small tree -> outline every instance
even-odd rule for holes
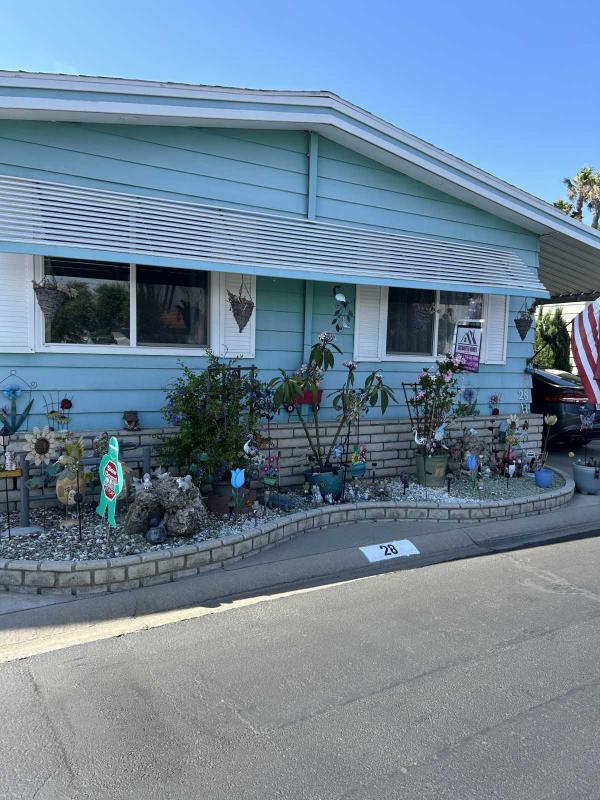
[[[569,372],[571,368],[570,363],[570,337],[567,325],[564,319],[561,307],[557,307],[554,311],[542,312],[538,318],[535,333],[535,350],[538,354],[535,359],[536,366],[543,368],[563,370]]]
[[[380,372],[371,372],[365,379],[363,387],[355,388],[355,371],[358,365],[353,361],[344,361],[344,367],[348,370],[342,387],[332,393],[332,405],[338,413],[338,426],[330,444],[325,446],[322,442],[317,400],[320,375],[334,367],[335,359],[334,353],[341,353],[340,349],[334,344],[335,334],[324,330],[312,348],[309,360],[309,368],[292,375],[280,368],[280,375],[269,382],[269,387],[274,396],[274,406],[292,405],[304,432],[312,457],[322,473],[329,469],[333,449],[344,428],[357,421],[371,407],[380,406],[383,415],[386,411],[390,400],[395,401],[394,393],[384,382]],[[313,397],[312,414],[314,426],[314,432],[310,430],[304,417],[298,399],[305,392],[310,392]]]

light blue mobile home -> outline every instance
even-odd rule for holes
[[[13,372],[35,387],[34,421],[44,421],[43,395],[72,396],[72,430],[119,429],[124,409],[136,409],[143,427],[160,426],[165,385],[177,374],[179,360],[202,367],[207,346],[220,355],[242,355],[245,364],[256,364],[264,377],[301,365],[319,331],[331,328],[336,284],[352,303],[355,319],[337,337],[345,357],[357,359],[363,372],[381,368],[399,401],[387,416],[406,416],[401,386],[452,344],[455,321],[466,316],[484,319],[481,369],[464,384],[476,390],[480,410],[486,414],[491,393],[501,393],[503,412],[526,411],[531,392],[526,360],[532,355],[532,330],[522,342],[513,320],[537,298],[591,288],[590,272],[598,272],[600,236],[545,203],[388,124],[330,93],[241,90],[124,80],[0,72],[0,380]],[[47,275],[78,290],[50,322],[44,319],[31,284]],[[248,325],[240,332],[229,307],[226,291],[239,292],[241,284],[257,305]],[[335,375],[328,375],[325,389],[336,384]]]

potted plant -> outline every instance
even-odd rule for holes
[[[534,468],[534,472],[536,484],[539,488],[549,488],[554,474],[552,470],[545,466],[548,456],[548,444],[551,437],[550,429],[557,423],[557,419],[556,415],[544,415],[544,421],[545,425],[542,440],[542,448],[539,456],[535,459]]]
[[[40,308],[46,321],[52,321],[57,312],[67,299],[72,299],[77,294],[76,289],[58,284],[54,278],[46,276],[41,282],[33,281],[33,289]]]
[[[354,444],[351,459],[351,473],[353,477],[360,477],[364,476],[366,470],[367,454],[367,448],[363,445],[358,445]]]
[[[334,342],[336,337],[333,332],[323,331],[312,348],[309,360],[310,369],[290,375],[282,369],[280,375],[269,382],[269,387],[274,395],[274,407],[293,405],[310,449],[310,470],[304,474],[308,482],[318,486],[323,496],[331,494],[334,500],[339,500],[343,494],[345,472],[343,467],[332,463],[334,452],[340,448],[339,440],[342,433],[346,428],[346,442],[352,424],[358,421],[369,408],[380,406],[383,415],[386,411],[390,400],[395,399],[392,390],[384,384],[381,373],[373,371],[366,377],[362,388],[355,388],[355,372],[359,364],[347,360],[343,364],[347,371],[345,380],[340,389],[332,393],[332,406],[338,413],[336,431],[329,445],[324,443],[319,417],[320,407],[317,401],[320,384],[320,377],[335,365],[335,354],[342,352]],[[295,404],[295,399],[309,391],[313,399],[311,407],[313,430],[303,415],[301,406]]]
[[[587,456],[587,450],[585,450],[583,459],[579,458],[575,459],[575,453],[569,452],[569,457],[574,459],[573,466],[573,477],[577,491],[583,494],[589,494],[591,495],[600,493],[600,461]]]
[[[435,488],[443,487],[445,480],[449,457],[449,450],[445,443],[447,422],[451,419],[454,401],[458,392],[457,375],[461,368],[462,360],[449,354],[438,360],[434,368],[424,368],[420,373],[415,384],[412,385],[412,396],[408,396],[405,383],[403,384],[417,448],[416,459],[416,479],[418,483]]]

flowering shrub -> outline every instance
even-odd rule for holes
[[[335,343],[336,334],[324,330],[312,348],[309,361],[310,370],[290,375],[284,370],[280,370],[280,376],[271,380],[267,386],[273,393],[275,407],[292,405],[305,434],[310,450],[309,460],[315,463],[322,472],[331,469],[332,454],[344,427],[356,422],[370,408],[380,405],[382,413],[386,412],[390,400],[395,400],[393,392],[383,381],[381,372],[372,372],[366,378],[362,388],[355,388],[355,374],[358,364],[353,361],[345,361],[344,365],[347,371],[346,378],[340,389],[332,393],[332,406],[338,413],[338,426],[330,446],[322,444],[319,420],[319,410],[316,405],[311,408],[314,425],[314,433],[309,429],[299,404],[295,404],[296,398],[308,390],[316,397],[322,376],[335,364],[335,353],[341,353],[340,349]]]
[[[311,361],[307,364],[302,364],[294,373],[295,376],[304,380],[312,380],[319,387],[323,378],[324,370]]]
[[[415,434],[415,442],[424,454],[431,455],[444,449],[443,441],[445,437],[445,424],[452,414],[453,405],[458,391],[457,374],[461,369],[462,360],[447,353],[443,358],[439,358],[434,368],[424,368],[420,373],[414,386],[413,396],[407,399]]]

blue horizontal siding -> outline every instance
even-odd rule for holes
[[[238,208],[301,215],[306,214],[307,166],[307,134],[297,131],[278,132],[280,137],[263,137],[263,142],[242,139],[243,131],[235,138],[212,130],[132,127],[13,121],[0,121],[0,159],[3,169],[11,174],[114,190],[215,205],[224,204]],[[289,147],[279,146],[284,139]]]
[[[317,218],[335,222],[342,222],[459,239],[467,241],[498,245],[537,253],[537,237],[512,224],[414,180],[331,141],[320,138],[317,192]]]
[[[274,131],[0,121],[0,170],[15,175],[199,203],[298,216],[306,216],[308,179],[307,134],[301,131]],[[478,242],[512,248],[530,265],[537,265],[537,238],[521,229],[321,137],[317,170],[317,218],[335,222]],[[0,354],[0,376],[14,368],[25,380],[37,382],[33,422],[42,423],[43,394],[73,395],[73,430],[121,428],[121,413],[128,408],[137,409],[144,427],[160,425],[165,386],[179,374],[178,359],[170,355],[38,354]],[[302,362],[304,337],[304,281],[275,276],[257,277],[256,362],[264,379],[277,375],[278,368],[293,370]],[[486,413],[489,393],[501,392],[503,414],[519,410],[518,390],[530,388],[530,377],[523,372],[531,351],[533,331],[522,343],[512,321],[523,301],[519,296],[511,299],[507,364],[498,366],[484,365],[480,374],[464,379],[479,391],[480,409]],[[381,369],[398,397],[388,416],[407,416],[400,384],[414,380],[421,366],[417,363],[387,362],[360,365],[358,382],[372,369]],[[315,282],[311,333],[314,342],[321,331],[330,329],[335,306],[332,283]],[[353,330],[339,333],[337,343],[343,351],[324,383],[323,416],[334,417],[329,395],[346,376],[341,361],[353,357]],[[183,360],[193,368],[205,367],[205,359],[186,356]],[[349,300],[355,299],[355,286],[342,286]]]
[[[0,355],[0,365],[7,373],[13,368],[25,381],[38,383],[31,424],[44,424],[42,397],[73,396],[72,430],[115,429],[122,426],[121,413],[128,408],[138,410],[143,428],[162,425],[160,409],[164,403],[164,389],[179,373],[178,358],[170,355],[130,355],[25,353]],[[256,337],[257,349],[254,360],[264,380],[277,376],[279,368],[293,371],[302,362],[304,330],[304,281],[260,277],[257,282]],[[507,361],[505,365],[482,365],[480,374],[463,377],[464,384],[477,389],[481,413],[487,413],[489,394],[500,391],[502,397],[501,409],[504,414],[520,411],[519,390],[530,388],[530,376],[523,371],[532,348],[533,330],[523,343],[512,322],[522,304],[522,298],[511,298]],[[357,386],[371,370],[381,370],[385,380],[394,390],[397,398],[388,411],[389,418],[407,415],[401,383],[414,381],[422,365],[417,362],[361,363],[357,376]],[[353,356],[354,332],[350,330],[337,334],[336,343],[343,351],[336,358],[336,367],[328,372],[324,381],[323,416],[330,419],[335,416],[330,395],[346,377],[342,362]],[[333,284],[314,283],[312,340],[316,341],[320,332],[331,329],[332,316],[336,305],[333,296]],[[196,369],[204,368],[206,361],[200,357],[182,357],[183,362]],[[342,289],[350,301],[354,304],[355,286],[343,284]],[[368,418],[380,416],[375,408],[369,412]],[[283,412],[276,419],[284,422],[288,416]]]

